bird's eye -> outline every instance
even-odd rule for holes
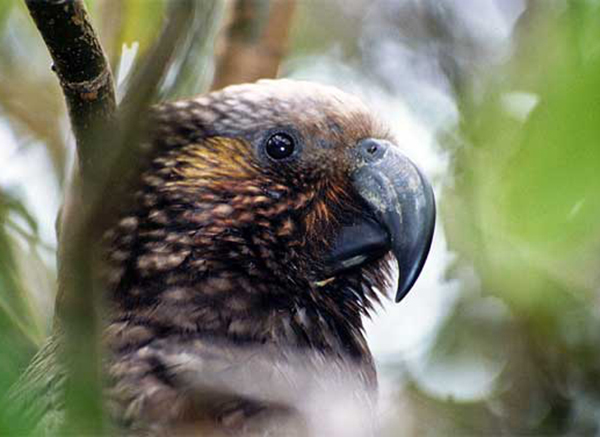
[[[269,137],[267,141],[265,146],[265,150],[267,154],[271,159],[276,160],[281,160],[290,157],[294,153],[295,147],[295,143],[294,138],[290,135],[286,133],[277,133]]]

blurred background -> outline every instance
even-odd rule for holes
[[[381,382],[382,435],[597,435],[600,431],[600,70],[600,0],[298,0],[295,5],[287,48],[277,75],[328,83],[360,96],[391,125],[400,145],[433,180],[440,213],[432,254],[414,290],[399,306],[387,301],[368,324],[368,337],[377,359]],[[73,161],[74,147],[62,95],[48,53],[22,2],[0,1],[0,396],[11,385],[50,332],[56,286],[56,240],[54,225]],[[120,95],[132,66],[151,48],[163,20],[166,0],[87,0],[86,4],[112,64]],[[197,39],[191,32],[179,56],[177,74],[167,75],[161,97],[167,99],[201,93],[209,89],[214,69],[213,51],[227,2],[202,0],[197,19],[208,38]],[[254,0],[254,9],[268,12],[269,1]],[[0,418],[0,434],[10,429]]]

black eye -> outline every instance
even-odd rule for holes
[[[295,149],[295,142],[293,137],[286,133],[277,133],[268,138],[266,143],[265,148],[267,155],[271,158],[275,160],[281,160],[287,158],[292,155]]]

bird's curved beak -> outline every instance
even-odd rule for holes
[[[399,281],[395,298],[398,303],[410,290],[421,272],[431,245],[435,221],[435,203],[432,188],[419,169],[406,157],[387,141],[371,139],[361,140],[353,152],[353,160],[358,163],[352,175],[354,187],[365,202],[369,211],[351,223],[342,228],[325,263],[329,274],[334,275],[379,258],[391,251],[397,259],[399,271]]]

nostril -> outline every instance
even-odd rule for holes
[[[385,155],[387,144],[385,141],[371,138],[366,138],[368,139],[361,140],[358,145],[359,147],[359,152],[363,158],[370,162],[372,162],[381,158]]]

